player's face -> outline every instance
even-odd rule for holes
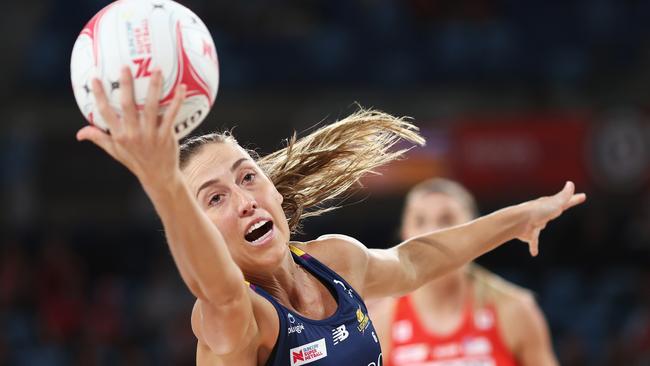
[[[463,205],[451,196],[440,193],[426,193],[413,197],[408,203],[404,215],[401,235],[403,240],[416,236],[430,232],[465,223],[471,220],[471,215]]]
[[[278,266],[286,252],[286,247],[289,237],[288,224],[281,205],[283,199],[273,184],[262,172],[258,166],[244,150],[233,142],[207,144],[192,158],[183,171],[191,192],[196,198],[200,206],[212,222],[216,225],[224,239],[234,260],[245,273],[264,273]]]

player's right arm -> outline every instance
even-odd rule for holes
[[[197,336],[211,348],[212,352],[220,355],[234,352],[252,341],[252,337],[259,332],[254,315],[252,297],[256,296],[247,286],[242,272],[232,259],[220,232],[201,210],[191,195],[181,176],[174,182],[169,182],[158,189],[150,189],[150,195],[164,226],[168,244],[177,267],[186,285],[197,299],[192,323],[199,325],[193,327]]]
[[[139,113],[133,98],[133,79],[129,68],[123,68],[120,80],[121,105],[123,114],[120,118],[112,109],[99,81],[94,79],[93,90],[99,111],[110,128],[110,134],[92,126],[83,127],[77,134],[77,139],[92,141],[125,166],[137,177],[153,203],[165,229],[168,244],[183,281],[198,300],[198,321],[201,339],[215,354],[222,355],[236,353],[239,347],[252,344],[259,335],[255,315],[269,316],[268,305],[261,310],[254,309],[253,300],[256,296],[245,283],[243,274],[231,257],[221,234],[202,211],[192,196],[179,168],[178,159],[178,144],[174,135],[172,125],[186,92],[182,86],[177,89],[173,100],[159,123],[158,117],[159,99],[162,87],[162,78],[159,71],[153,72],[143,113]]]

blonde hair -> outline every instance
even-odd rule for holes
[[[405,117],[398,118],[380,111],[369,109],[361,109],[346,118],[320,128],[299,139],[295,132],[291,138],[287,139],[287,146],[275,152],[258,159],[257,163],[273,183],[283,197],[283,208],[292,233],[299,231],[301,220],[307,217],[316,216],[337,208],[331,201],[340,198],[366,174],[376,174],[375,169],[402,157],[409,148],[391,150],[401,139],[424,146],[425,140],[418,134],[418,128]],[[185,166],[190,159],[204,144],[226,142],[237,143],[230,133],[214,133],[189,139],[181,145],[181,168]]]
[[[465,275],[473,282],[474,286],[475,306],[480,307],[497,302],[504,297],[515,297],[519,294],[525,294],[531,296],[535,296],[531,291],[508,281],[496,274],[475,263],[471,262],[467,267]]]
[[[450,197],[459,202],[467,211],[471,219],[478,217],[479,213],[476,202],[472,194],[461,184],[455,181],[443,178],[431,178],[417,184],[412,188],[411,188],[406,197],[404,211],[406,209],[410,201],[422,195],[436,193],[442,194]]]

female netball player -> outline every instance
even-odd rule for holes
[[[392,366],[423,365],[485,365],[504,366],[517,365],[546,366],[557,365],[545,320],[531,293],[473,264],[468,264],[424,285],[409,295],[396,299],[392,298],[377,302],[371,309],[373,323],[379,335],[386,364]],[[436,178],[425,181],[413,187],[407,196],[402,219],[401,235],[404,239],[453,226],[464,224],[475,218],[478,212],[472,195],[458,183],[449,180]]]
[[[185,87],[179,86],[172,102],[161,119],[157,117],[162,82],[160,72],[153,74],[144,108],[140,114],[133,99],[133,80],[129,69],[125,67],[120,78],[122,117],[111,109],[99,80],[92,81],[98,110],[108,123],[110,134],[92,126],[86,126],[77,133],[77,139],[92,141],[125,166],[138,178],[162,221],[171,253],[184,282],[197,299],[190,319],[197,339],[197,365],[377,365],[381,363],[381,350],[363,300],[408,292],[467,263],[479,255],[513,238],[528,242],[532,253],[536,255],[538,234],[546,223],[585,199],[584,194],[574,194],[571,182],[555,195],[506,208],[461,226],[412,238],[389,250],[370,250],[352,238],[339,235],[324,236],[307,243],[290,243],[290,235],[303,217],[327,208],[326,203],[356,182],[365,173],[399,156],[401,152],[389,152],[390,148],[402,138],[417,143],[424,142],[411,124],[379,112],[362,111],[334,124],[322,128],[299,140],[292,139],[286,148],[257,161],[229,135],[213,134],[189,140],[180,150],[172,131],[172,122],[185,95]]]

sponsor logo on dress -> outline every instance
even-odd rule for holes
[[[392,330],[392,335],[395,341],[401,343],[405,343],[412,339],[413,333],[413,327],[412,323],[408,320],[401,320],[394,323]]]
[[[412,344],[400,346],[395,347],[392,352],[395,364],[418,364],[425,361],[429,354],[429,346],[425,343],[418,343],[416,344]]]
[[[301,323],[296,324],[298,325],[290,326],[288,328],[288,334],[296,333],[299,334],[304,330],[304,325]]]
[[[296,323],[295,317],[290,313],[288,313],[288,320],[290,324],[288,328],[288,334],[296,333],[299,334],[304,330],[304,326],[302,322]]]
[[[349,334],[344,324],[338,327],[333,329],[332,332],[333,340],[333,344],[336,345],[341,342],[342,342],[348,338]]]
[[[357,327],[359,331],[363,333],[368,326],[369,324],[369,318],[367,314],[363,312],[360,305],[356,312],[356,315],[358,323],[359,323]]]
[[[291,366],[298,366],[308,364],[317,360],[327,357],[327,352],[325,338],[320,338],[322,339],[301,346],[290,349],[290,354]]]
[[[432,349],[432,356],[439,359],[444,358],[453,358],[462,356],[463,347],[457,342],[450,342],[434,346]]]
[[[496,366],[495,359],[491,356],[492,348],[488,339],[484,337],[466,337],[461,341],[449,342],[430,346],[425,343],[420,343],[395,346],[392,351],[392,357],[396,365],[407,365],[450,366]]]
[[[346,291],[350,298],[353,298],[353,292],[352,288],[350,288],[348,289],[343,282],[335,279],[332,281],[336,284],[341,286],[342,287],[344,291]]]
[[[492,345],[489,339],[482,336],[476,337],[470,337],[463,340],[463,346],[464,354],[474,356],[487,355],[491,354],[493,350]]]
[[[486,330],[490,329],[494,326],[495,320],[493,313],[487,309],[480,309],[475,312],[474,317],[474,322],[476,327],[481,330]]]
[[[492,352],[492,346],[490,342],[486,337],[481,336],[475,337],[469,336],[464,338],[459,342],[451,342],[432,346],[431,351],[431,355],[437,359],[462,360],[466,362],[461,364],[484,365],[485,360],[491,359],[490,355]],[[471,360],[475,363],[470,363]]]

